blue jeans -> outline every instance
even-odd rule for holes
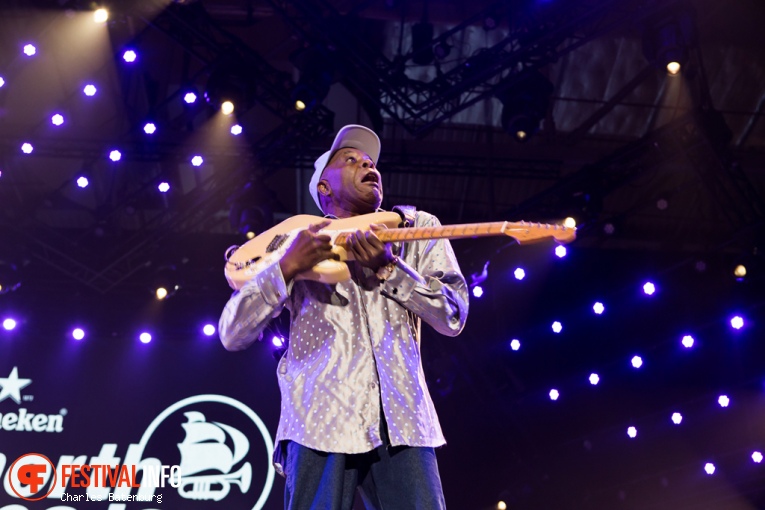
[[[351,510],[354,502],[355,491],[358,486],[366,508],[377,510],[446,510],[434,448],[398,446],[381,446],[371,452],[360,454],[327,453],[313,450],[294,442],[287,442],[285,510]]]

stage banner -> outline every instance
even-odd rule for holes
[[[157,337],[147,344],[123,338],[40,338],[20,330],[0,337],[0,510],[130,510],[281,509],[283,482],[270,463],[279,410],[279,396],[275,373],[276,361],[269,343],[260,343],[245,352],[226,353],[216,336],[170,340]]]

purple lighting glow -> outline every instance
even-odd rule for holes
[[[732,318],[731,317],[730,323],[731,327],[737,330],[740,330],[745,325],[743,317],[737,315]]]
[[[552,329],[555,334],[560,333],[562,330],[562,324],[558,321],[554,321],[551,326]]]
[[[656,289],[655,285],[651,282],[646,282],[643,286],[643,292],[647,295],[652,295],[655,293]]]
[[[211,336],[215,334],[216,330],[215,326],[212,324],[206,324],[203,328],[203,333],[207,336]]]
[[[64,122],[64,117],[60,114],[56,113],[58,114],[54,114],[51,118],[51,123],[56,126],[61,126]]]
[[[196,155],[191,158],[191,164],[196,167],[198,167],[202,165],[204,161],[202,157],[203,156]]]
[[[22,144],[21,148],[22,152],[26,154],[30,154],[32,153],[34,149],[31,143],[26,142]]]
[[[688,349],[689,349],[693,346],[695,342],[694,338],[690,335],[684,335],[682,338],[681,342],[684,347]]]
[[[0,88],[4,87],[5,81],[0,75]]]
[[[516,268],[513,273],[516,279],[520,281],[524,279],[526,275],[525,270],[521,268]]]
[[[763,455],[762,453],[758,451],[754,451],[751,456],[752,460],[756,463],[761,463],[763,459]]]
[[[678,425],[682,422],[683,418],[680,412],[674,412],[671,417],[672,422],[677,425]]]
[[[726,395],[720,395],[718,398],[718,403],[721,407],[726,408],[728,407],[730,403],[730,398]]]
[[[557,257],[562,258],[566,256],[567,255],[567,251],[566,247],[562,245],[558,245],[555,249],[554,252]]]
[[[275,335],[272,339],[272,344],[276,347],[282,347],[284,344],[284,339],[280,337],[276,336]]]
[[[632,426],[631,426],[627,428],[627,433],[629,437],[634,439],[637,435],[637,431],[636,427]]]
[[[514,339],[510,341],[510,346],[513,351],[518,351],[520,348],[521,344],[519,340],[518,339]]]
[[[197,99],[197,95],[193,92],[187,92],[184,96],[184,100],[187,104],[191,104],[195,103]]]
[[[243,131],[243,129],[241,125],[235,124],[237,125],[232,126],[230,131],[231,133],[232,134],[236,136],[240,135]]]
[[[643,361],[641,357],[637,355],[636,355],[631,359],[631,363],[634,368],[639,368],[643,365]]]
[[[589,380],[590,384],[593,385],[593,386],[598,384],[600,380],[598,374],[594,373],[592,373],[591,375],[590,373]]]
[[[110,160],[114,162],[120,161],[122,156],[122,154],[117,150],[112,150],[109,155]]]
[[[158,190],[163,193],[166,193],[168,190],[169,192],[170,187],[169,183],[165,182],[161,182],[158,186]]]
[[[593,306],[593,310],[595,314],[601,315],[604,311],[604,305],[600,302],[595,302]]]
[[[84,87],[83,92],[86,96],[91,97],[95,95],[97,91],[96,87],[92,84],[88,84]]]
[[[139,339],[142,343],[147,344],[152,341],[152,337],[150,333],[146,332],[142,332],[139,336]]]
[[[145,133],[150,135],[155,133],[156,131],[156,125],[153,123],[149,122],[145,124],[143,129]]]
[[[85,333],[83,329],[79,328],[75,328],[72,332],[72,337],[76,340],[81,340],[85,337]]]
[[[14,330],[17,324],[16,321],[12,318],[5,318],[3,322],[3,328],[8,331]]]
[[[709,475],[713,475],[716,469],[714,464],[712,463],[706,463],[704,467],[705,472]]]
[[[81,176],[76,180],[78,187],[83,188],[87,187],[89,185],[89,181],[87,177]]]
[[[554,401],[556,401],[559,397],[560,395],[557,389],[551,389],[549,393],[549,398]]]
[[[25,55],[30,56],[34,56],[36,53],[36,47],[32,44],[27,44],[23,47],[23,51]]]
[[[477,285],[473,287],[472,292],[473,296],[477,298],[483,297],[482,296],[484,292],[481,286]]]
[[[123,53],[123,58],[125,62],[129,63],[133,63],[137,59],[137,55],[135,51],[131,49],[127,50]]]

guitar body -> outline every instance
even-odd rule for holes
[[[227,262],[224,269],[226,278],[232,289],[238,290],[263,267],[280,259],[291,245],[298,233],[311,225],[323,222],[324,218],[311,215],[297,215],[287,219],[239,247],[231,247],[227,252]],[[350,273],[346,261],[352,259],[341,243],[334,243],[339,233],[370,230],[372,224],[382,224],[389,228],[397,228],[402,221],[400,216],[394,212],[378,212],[349,218],[333,220],[320,233],[332,236],[333,252],[339,255],[340,260],[325,260],[315,266],[310,270],[297,275],[295,279],[306,279],[331,284],[350,279]]]

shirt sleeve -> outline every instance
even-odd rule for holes
[[[408,310],[414,313],[440,333],[449,336],[456,336],[463,330],[468,312],[468,287],[462,274],[450,243],[447,239],[413,242],[406,248],[410,251],[405,258],[409,263],[400,258],[390,276],[383,284],[381,291],[384,295],[398,302]],[[415,227],[432,227],[441,226],[439,221],[435,216],[418,210]]]
[[[279,315],[284,307],[289,294],[292,281],[289,286],[285,283],[278,260],[258,272],[238,290],[235,291],[225,306],[219,321],[219,334],[224,347],[228,350],[232,351],[245,349],[255,341],[261,339],[263,331],[271,319]]]

